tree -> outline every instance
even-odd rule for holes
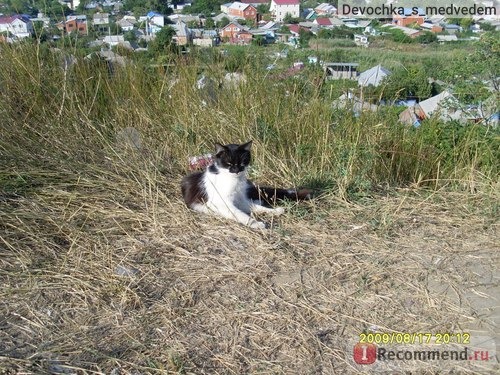
[[[269,13],[270,4],[258,4],[256,8],[258,13],[262,15],[263,14]]]
[[[252,44],[257,46],[261,46],[265,44],[265,37],[261,35],[256,35],[252,40]]]
[[[315,35],[313,33],[307,30],[301,28],[299,31],[299,43],[302,48],[307,48],[309,47],[309,43],[310,39]]]
[[[285,18],[284,16],[283,21],[285,24],[289,24],[292,23],[293,18],[291,14],[290,13],[286,13]]]
[[[290,13],[286,13],[285,18],[284,16],[283,22],[286,24],[298,24],[300,22],[300,18],[294,18]]]
[[[154,54],[162,54],[170,52],[175,51],[173,40],[173,38],[175,35],[175,30],[170,26],[165,26],[156,34],[154,39],[149,46],[149,50]]]
[[[398,43],[413,43],[414,40],[402,31],[398,29],[391,29],[390,32],[394,41]]]
[[[306,9],[313,9],[317,7],[322,1],[312,0],[307,0],[303,2],[302,1],[301,8]],[[336,4],[335,7],[337,7]]]
[[[25,0],[12,0],[10,1],[6,1],[4,5],[9,13],[30,14],[31,14],[30,9],[29,2]]]
[[[220,28],[222,28],[226,26],[230,23],[230,20],[226,17],[222,17],[220,21],[221,22],[218,22],[217,26]]]
[[[209,17],[213,13],[220,12],[220,6],[228,1],[226,0],[197,0],[190,6],[183,8],[183,13],[188,14],[203,14]]]
[[[173,10],[168,6],[169,4],[169,0],[149,0],[149,3],[152,11],[153,10],[158,12],[161,14],[165,15],[169,15],[173,13]]]
[[[210,17],[205,20],[205,25],[203,26],[207,29],[211,29],[215,28],[215,20],[214,22],[213,18]]]
[[[132,12],[135,17],[139,17],[144,15],[148,12],[148,8],[145,6],[138,6],[133,8]]]
[[[472,62],[478,74],[491,81],[492,85],[497,92],[500,91],[500,79],[498,73],[500,70],[500,32],[495,31],[489,32],[483,34],[476,48],[477,48],[472,58]]]
[[[125,0],[123,4],[123,9],[126,11],[132,11],[136,16],[143,15],[149,11],[155,11],[161,14],[166,15],[172,14],[173,10],[168,6],[169,2],[168,0],[146,0],[148,1],[140,0]]]
[[[427,31],[426,31],[420,35],[416,38],[416,40],[418,43],[427,44],[432,43],[437,41],[437,35],[434,33]]]
[[[324,28],[321,28],[317,33],[317,38],[320,39],[329,39],[333,37],[333,35],[332,30]]]
[[[480,25],[481,30],[484,31],[488,32],[489,31],[495,31],[496,27],[496,26],[491,24],[491,23],[486,22],[482,22]]]
[[[134,31],[132,30],[130,30],[124,33],[124,40],[128,41],[132,43],[136,43],[137,41],[137,37]]]
[[[8,13],[25,14],[31,15],[35,16],[38,12],[42,12],[49,16],[54,17],[60,17],[63,15],[67,15],[72,13],[70,9],[65,5],[56,0],[7,0],[2,2],[2,5],[6,8],[2,8],[1,12],[7,11]]]
[[[346,26],[336,28],[332,29],[320,29],[317,34],[317,37],[323,39],[328,39],[333,38],[344,39],[348,38],[349,39],[354,39],[354,33],[351,28],[346,27]]]
[[[82,0],[84,1],[80,1],[80,2],[76,8],[76,12],[80,14],[85,12],[85,6],[92,1],[88,0]]]
[[[485,100],[492,95],[492,94],[482,81],[475,79],[464,81],[457,81],[454,87],[454,95],[462,102],[468,104],[477,104],[477,103]]]
[[[382,96],[383,97],[389,100],[413,98],[417,98],[421,100],[428,98],[431,94],[432,87],[428,80],[428,76],[426,70],[421,66],[416,65],[408,68],[404,67],[394,71],[391,75],[389,75],[377,89]]]
[[[473,23],[473,20],[470,18],[461,18],[460,21],[459,25],[463,28],[464,31],[468,31],[470,27]]]
[[[279,30],[280,33],[287,34],[291,34],[289,27],[285,25],[282,25]]]

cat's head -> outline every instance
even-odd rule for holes
[[[215,149],[214,163],[218,168],[229,171],[231,173],[237,174],[245,172],[251,160],[251,155],[250,150],[252,141],[240,145],[234,144],[222,145],[218,143],[215,144],[216,150]]]

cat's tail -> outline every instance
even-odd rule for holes
[[[311,199],[313,196],[313,190],[305,188],[299,189],[283,189],[279,188],[265,187],[253,184],[249,184],[247,192],[248,196],[251,200],[257,200],[261,201],[270,205],[274,205],[278,200],[285,200],[285,199],[297,201]]]

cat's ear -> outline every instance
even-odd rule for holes
[[[225,151],[225,147],[219,143],[215,143],[215,150],[216,150],[215,154],[217,155],[224,151]]]
[[[246,143],[239,146],[239,148],[244,150],[246,151],[250,151],[252,143],[252,141],[250,141]]]

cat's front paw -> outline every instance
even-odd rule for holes
[[[254,219],[252,219],[248,224],[249,227],[255,229],[266,229],[266,224],[262,222],[258,221]]]

